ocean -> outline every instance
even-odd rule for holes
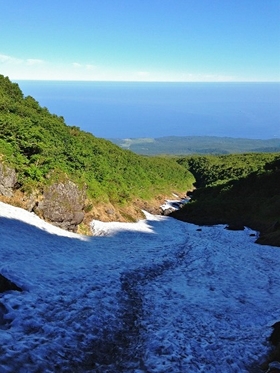
[[[17,81],[25,96],[29,95],[33,97],[43,106],[48,108],[51,113],[64,117],[66,124],[78,126],[83,130],[91,133],[97,137],[112,139],[117,138],[134,138],[145,137],[154,138],[166,136],[213,136],[260,139],[280,138],[280,83],[159,83],[125,82],[88,82],[66,81]]]

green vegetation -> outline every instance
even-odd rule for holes
[[[210,186],[214,186],[227,183],[228,181],[241,179],[247,176],[253,172],[260,172],[264,170],[266,163],[273,161],[276,157],[275,153],[251,153],[247,154],[237,154],[216,156],[212,155],[204,156],[192,156],[179,158],[177,162],[182,165],[192,173],[196,180],[195,186],[198,188]]]
[[[280,153],[272,154],[252,154],[221,156],[195,157],[180,158],[178,162],[193,172],[197,181],[197,188],[193,193],[192,200],[181,210],[172,214],[176,218],[197,224],[231,224],[236,226],[245,225],[262,232],[258,242],[280,246]]]
[[[152,198],[161,193],[169,193],[173,190],[184,191],[190,188],[194,180],[191,174],[174,160],[159,158],[150,158],[137,155],[128,150],[124,150],[107,140],[96,138],[92,134],[81,131],[78,127],[71,127],[66,125],[63,118],[49,113],[48,108],[42,108],[36,100],[30,96],[24,97],[18,85],[10,82],[8,78],[0,75],[0,157],[8,164],[16,168],[19,178],[19,187],[24,191],[41,188],[55,180],[67,177],[80,185],[86,185],[89,198],[96,201],[109,201],[113,203],[126,203],[134,197],[146,199]]]
[[[42,108],[36,100],[30,96],[24,97],[18,85],[11,83],[8,78],[0,75],[0,160],[16,169],[18,176],[18,188],[28,193],[36,189],[42,191],[45,186],[59,180],[70,179],[83,188],[86,184],[88,200],[86,210],[90,211],[95,202],[110,203],[114,205],[124,205],[136,199],[148,200],[162,194],[168,194],[174,191],[180,192],[190,190],[196,180],[196,189],[191,202],[172,216],[197,224],[236,223],[246,225],[262,232],[259,242],[280,245],[280,153],[257,153],[222,155],[194,155],[177,158],[141,156],[121,148],[107,140],[96,138],[92,134],[81,131],[78,127],[71,127],[66,125],[63,118],[49,113],[48,108]],[[150,138],[144,145],[155,144]],[[131,148],[130,140],[125,143]]]
[[[185,155],[196,154],[205,155],[214,154],[212,155],[225,154],[259,152],[280,152],[280,139],[275,139],[264,140],[256,139],[234,138],[225,137],[203,136],[168,136],[170,137],[152,138],[115,139],[111,139],[112,142],[126,149],[129,149],[137,154],[148,155],[158,155],[162,154],[177,155]]]

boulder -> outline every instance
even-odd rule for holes
[[[167,208],[166,210],[165,208],[162,212],[162,215],[167,216],[169,216],[173,211],[174,213],[174,209],[172,208]]]
[[[2,163],[0,163],[0,194],[6,197],[12,197],[13,195],[13,189],[15,185],[17,182],[17,176],[15,170],[7,166]]]
[[[40,215],[42,215],[44,219],[61,228],[70,231],[76,232],[78,226],[84,219],[84,209],[86,194],[84,189],[80,190],[77,185],[68,180],[67,181],[53,184],[45,189],[42,201],[38,205],[36,212]]]
[[[0,275],[0,293],[13,290],[22,292],[22,289],[18,287],[18,286],[1,274]]]

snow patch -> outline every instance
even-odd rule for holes
[[[269,349],[266,339],[271,331],[269,326],[280,319],[279,307],[280,299],[280,248],[256,245],[250,229],[242,231],[228,231],[221,225],[210,227],[199,227],[167,217],[146,214],[146,218],[136,223],[111,223],[91,222],[95,236],[87,237],[64,231],[45,222],[27,211],[0,203],[0,273],[22,288],[22,292],[11,291],[0,294],[0,335],[1,339],[0,372],[12,373],[17,372],[87,372],[160,373],[205,372],[210,373],[239,372],[258,372],[260,362]]]

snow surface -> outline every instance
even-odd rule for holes
[[[256,245],[252,230],[228,231],[223,226],[201,227],[181,222],[171,218],[146,214],[146,219],[135,223],[105,223],[92,221],[93,237],[86,237],[67,232],[46,223],[33,214],[0,202],[0,273],[22,288],[23,292],[11,291],[0,294],[0,352],[0,373],[79,372],[169,373],[224,372],[259,372],[259,367],[269,349],[266,339],[271,332],[270,326],[280,319],[280,248]]]
[[[160,206],[161,210],[163,211],[168,210],[170,209],[177,210],[183,205],[189,202],[190,198],[188,197],[184,198],[182,198],[174,200],[165,200],[164,204]],[[174,197],[178,198],[178,196],[174,195]]]

